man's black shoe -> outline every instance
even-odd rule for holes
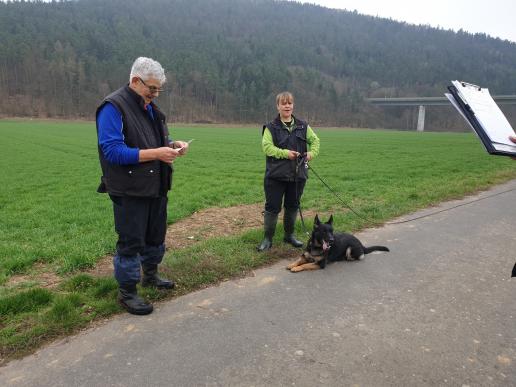
[[[144,274],[144,276],[141,283],[142,287],[154,287],[158,289],[174,289],[175,287],[175,282],[171,280],[163,279],[157,276],[158,275],[149,276],[145,276]]]
[[[117,299],[119,304],[131,314],[140,315],[146,315],[152,313],[153,309],[152,305],[137,295],[136,286],[132,287],[127,288],[127,287],[122,288],[120,286]]]
[[[160,278],[157,274],[158,272],[158,264],[142,264],[143,273],[143,277],[141,283],[142,287],[153,287],[159,289],[174,289],[175,285],[174,281]]]

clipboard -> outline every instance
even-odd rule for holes
[[[490,95],[489,90],[467,82],[452,81],[452,85],[447,87],[449,92],[444,94],[468,123],[479,138],[489,154],[509,156],[516,157],[516,144],[510,141],[508,136],[516,136],[515,132],[503,114]]]

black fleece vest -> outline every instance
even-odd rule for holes
[[[99,157],[103,175],[97,192],[106,192],[112,195],[121,196],[156,197],[166,195],[171,186],[172,174],[172,168],[167,164],[157,160],[130,165],[118,165],[110,163],[104,156],[100,146],[98,146]],[[156,105],[152,104],[154,120],[150,118],[144,107],[144,102],[141,97],[126,85],[106,97],[97,109],[97,116],[103,106],[108,102],[114,105],[121,113],[122,117],[124,141],[128,147],[143,149],[149,149],[168,146],[168,130],[166,124],[166,118]]]
[[[263,126],[262,135],[266,127],[271,133],[274,145],[279,148],[293,150],[303,154],[307,152],[307,123],[294,117],[295,127],[290,131],[285,128],[278,115],[275,120]],[[298,160],[280,159],[266,156],[266,166],[265,177],[273,179],[286,181],[305,180],[308,178],[307,170],[303,162],[297,168]]]

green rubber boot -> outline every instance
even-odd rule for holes
[[[266,211],[264,213],[264,238],[260,245],[257,247],[257,251],[262,252],[268,250],[272,247],[272,242],[275,232],[278,216],[279,215]]]
[[[284,211],[283,226],[284,224],[284,242],[288,243],[297,248],[302,247],[304,243],[296,239],[294,235],[295,225],[296,220],[298,211],[297,209],[289,209],[285,208]]]

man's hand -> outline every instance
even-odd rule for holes
[[[170,147],[162,147],[158,148],[139,150],[139,162],[145,162],[155,160],[159,160],[166,163],[171,164],[180,154],[179,150],[174,149]]]
[[[188,142],[180,141],[174,141],[171,145],[172,148],[177,150],[179,153],[179,155],[185,155],[187,152],[189,147],[189,143]]]
[[[180,152],[178,149],[174,149],[169,147],[161,147],[156,149],[157,153],[157,159],[164,162],[169,164],[173,162],[179,155],[180,157]]]

